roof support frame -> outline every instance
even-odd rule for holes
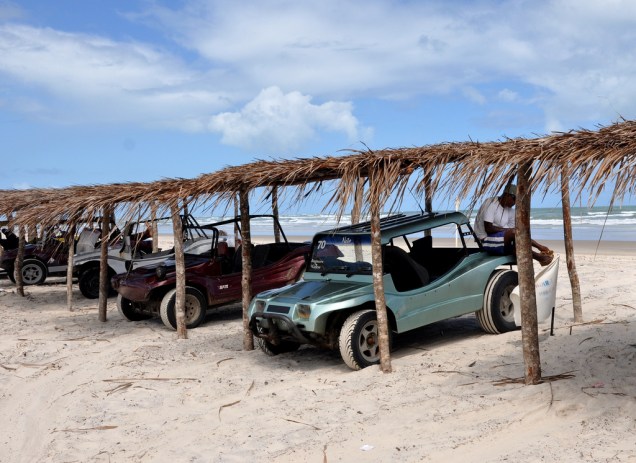
[[[242,304],[243,334],[243,346],[244,350],[254,350],[254,339],[249,326],[248,310],[252,297],[252,273],[251,250],[251,234],[250,223],[249,190],[246,188],[242,188],[239,193],[239,205],[241,217],[241,232],[242,268],[242,276],[241,280],[242,292]]]
[[[516,215],[515,220],[516,225],[515,244],[518,272],[521,307],[521,323],[523,354],[525,369],[525,384],[538,384],[541,379],[541,370],[539,350],[537,312],[535,282],[533,265],[532,246],[530,231],[531,178],[532,162],[527,162],[520,165],[518,171]]]
[[[385,296],[384,290],[383,267],[382,245],[381,238],[380,213],[383,202],[376,196],[372,196],[370,203],[370,214],[372,257],[372,268],[374,295],[378,330],[378,337],[380,357],[380,367],[382,372],[389,374],[392,370],[390,354],[389,329]],[[377,173],[374,171],[370,171],[370,191],[378,191],[377,186],[373,183],[378,181]]]
[[[173,228],[173,236],[175,256],[176,284],[175,302],[174,306],[176,323],[177,339],[188,339],[185,317],[186,284],[185,271],[185,260],[183,242],[183,228],[178,201],[174,201],[170,206]],[[184,199],[183,209],[186,210],[187,205]]]

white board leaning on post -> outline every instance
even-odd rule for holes
[[[551,263],[542,269],[535,277],[536,304],[537,306],[537,322],[541,322],[547,319],[555,306],[556,298],[556,292],[559,264],[559,255],[555,255]],[[521,326],[521,307],[519,289],[518,285],[511,293],[510,298],[514,307],[514,318],[516,326]]]

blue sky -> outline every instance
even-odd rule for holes
[[[612,123],[620,117],[636,119],[636,2],[629,0],[482,1],[348,0],[293,1],[143,0],[0,0],[0,136],[2,140],[1,188],[55,187],[134,181],[151,181],[169,177],[190,177],[258,159],[307,157],[338,154],[338,150],[414,146],[466,140],[492,141],[506,137],[524,137]],[[539,205],[558,206],[558,198],[549,196]]]

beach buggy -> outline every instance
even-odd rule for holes
[[[186,325],[188,329],[197,327],[204,321],[208,308],[239,301],[242,296],[242,249],[233,242],[234,226],[240,231],[240,217],[238,217],[199,227],[211,237],[204,248],[199,248],[196,253],[185,250],[186,306]],[[111,283],[118,293],[117,304],[120,313],[129,320],[136,321],[158,316],[168,328],[176,328],[175,302],[176,296],[176,265],[173,257],[159,264],[132,269],[113,278]],[[252,245],[252,289],[254,293],[287,285],[301,279],[310,248],[309,244],[288,242],[276,218],[270,215],[251,215],[249,220],[277,224],[282,236],[282,241]]]
[[[37,241],[25,244],[22,271],[22,281],[24,285],[36,285],[44,283],[49,276],[66,276],[70,243],[68,239],[69,228],[67,222],[63,220],[57,224],[42,230],[41,236]],[[82,253],[93,252],[100,243],[100,233],[92,228],[95,223],[83,223],[76,227],[82,231],[78,237],[73,237],[74,251],[79,258]],[[17,248],[4,252],[0,261],[0,268],[6,270],[9,279],[15,283],[15,266],[18,252]],[[121,235],[114,234],[111,244],[114,246],[121,241]],[[84,237],[92,237],[89,241]],[[94,220],[100,221],[99,217]],[[114,221],[110,223],[115,226]]]
[[[381,220],[385,294],[389,327],[391,333],[401,333],[442,320],[474,312],[482,328],[489,333],[501,333],[516,329],[510,295],[518,282],[514,256],[493,256],[484,251],[475,236],[466,216],[458,212],[389,215]],[[335,350],[339,349],[344,362],[353,369],[360,369],[379,362],[378,335],[372,277],[370,222],[318,233],[313,239],[311,255],[303,280],[288,287],[260,293],[254,298],[249,309],[250,327],[262,350],[270,355],[296,350],[304,343]]]
[[[152,252],[152,240],[158,238],[150,236],[148,227],[152,222],[161,223],[166,223],[171,217],[163,217],[148,220],[128,222],[121,233],[113,233],[119,237],[109,245],[107,260],[107,269],[109,280],[117,274],[124,273],[133,268],[161,263],[167,259],[174,256],[174,248]],[[74,261],[73,273],[78,277],[78,284],[81,292],[86,298],[95,299],[99,298],[100,267],[101,251],[98,246],[89,242],[85,248],[81,246],[84,239],[90,240],[91,234],[84,235],[85,231],[80,236]],[[200,227],[195,218],[185,213],[181,218],[184,240],[183,244],[185,252],[194,254],[208,251],[212,238]],[[108,296],[114,296],[116,293],[111,284],[108,291]]]

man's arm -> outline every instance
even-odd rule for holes
[[[487,234],[493,234],[499,232],[505,231],[510,229],[514,229],[514,224],[510,227],[507,225],[511,225],[506,217],[504,220],[504,209],[499,203],[498,199],[496,197],[486,205],[483,217],[484,229]]]
[[[500,227],[495,225],[491,222],[488,222],[484,221],[484,228],[487,234],[493,234],[499,232],[504,232],[509,229],[508,228]]]

